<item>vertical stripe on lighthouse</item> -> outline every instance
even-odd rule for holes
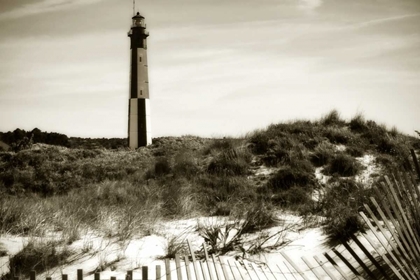
[[[138,99],[136,98],[131,98],[130,101],[129,107],[130,106],[129,112],[130,110],[129,123],[129,138],[130,144],[129,142],[129,147],[133,149],[138,148],[139,141],[138,137],[139,133],[138,128]]]

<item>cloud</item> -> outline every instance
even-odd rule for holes
[[[10,11],[0,14],[0,20],[15,19],[38,14],[57,11],[60,11],[74,8],[79,6],[92,4],[97,3],[104,0],[43,0],[36,3],[24,5],[16,8]]]
[[[307,12],[311,12],[322,5],[323,1],[321,0],[299,0],[298,3],[298,7],[299,9]]]
[[[395,21],[408,18],[420,16],[420,13],[416,13],[414,14],[409,14],[401,15],[390,17],[381,18],[373,20],[366,21],[357,23],[357,24],[351,26],[351,28],[360,28],[373,25],[384,23],[392,21]]]

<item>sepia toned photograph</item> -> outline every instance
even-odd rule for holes
[[[0,280],[259,280],[420,279],[420,0],[33,0],[0,0]]]

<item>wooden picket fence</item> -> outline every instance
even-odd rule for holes
[[[414,151],[411,151],[416,172],[395,172],[390,176],[386,176],[373,188],[379,201],[372,197],[370,199],[374,206],[374,210],[365,204],[364,211],[358,213],[372,233],[362,233],[357,236],[351,236],[351,240],[340,244],[328,252],[312,257],[304,256],[299,259],[294,259],[283,251],[276,265],[258,264],[244,260],[240,261],[230,258],[208,254],[206,247],[203,243],[204,260],[197,260],[189,241],[190,256],[181,257],[176,255],[175,260],[166,259],[163,266],[158,265],[154,268],[142,267],[140,272],[129,271],[125,276],[124,280],[147,280],[151,279],[182,280],[245,280],[316,279],[388,279],[406,279],[411,280],[420,279],[420,193],[419,188],[420,168]],[[77,280],[83,280],[84,274],[82,270],[77,270]],[[94,273],[93,280],[102,280],[100,273]],[[30,280],[37,280],[34,271],[30,275]],[[68,275],[62,275],[62,280],[68,280]],[[118,280],[113,275],[110,280]],[[45,279],[51,280],[50,276]]]

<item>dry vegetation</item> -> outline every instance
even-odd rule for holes
[[[366,154],[375,156],[377,165],[383,170],[400,168],[411,169],[408,159],[410,148],[419,149],[418,139],[401,134],[395,129],[390,130],[358,115],[348,121],[343,120],[335,110],[316,121],[298,121],[271,125],[266,129],[254,132],[242,139],[204,139],[192,136],[159,138],[154,140],[153,145],[133,151],[125,149],[88,149],[36,144],[14,152],[0,152],[0,233],[39,237],[52,232],[61,235],[60,241],[53,243],[30,242],[13,262],[24,270],[30,266],[42,271],[45,265],[31,263],[38,257],[51,266],[50,258],[61,260],[67,255],[66,245],[78,240],[83,232],[91,230],[122,241],[129,240],[135,235],[148,235],[154,232],[156,221],[210,215],[230,216],[240,222],[220,227],[202,225],[200,230],[215,253],[225,253],[240,244],[241,235],[251,231],[259,231],[274,224],[273,211],[281,209],[293,210],[308,219],[315,215],[325,216],[324,230],[333,240],[342,239],[363,228],[357,216],[358,211],[372,194],[369,187],[356,181],[355,176],[361,173],[364,167],[355,159]],[[182,238],[174,238],[168,244],[168,257],[186,248],[180,245]],[[232,226],[237,232],[237,239],[223,240],[223,233]],[[266,175],[255,175],[253,169],[264,166],[274,172]],[[330,179],[324,185],[314,175],[317,168]],[[47,247],[42,256],[37,255],[37,247]],[[259,249],[257,242],[252,248],[255,252]],[[316,200],[313,196],[314,191],[320,194]]]

